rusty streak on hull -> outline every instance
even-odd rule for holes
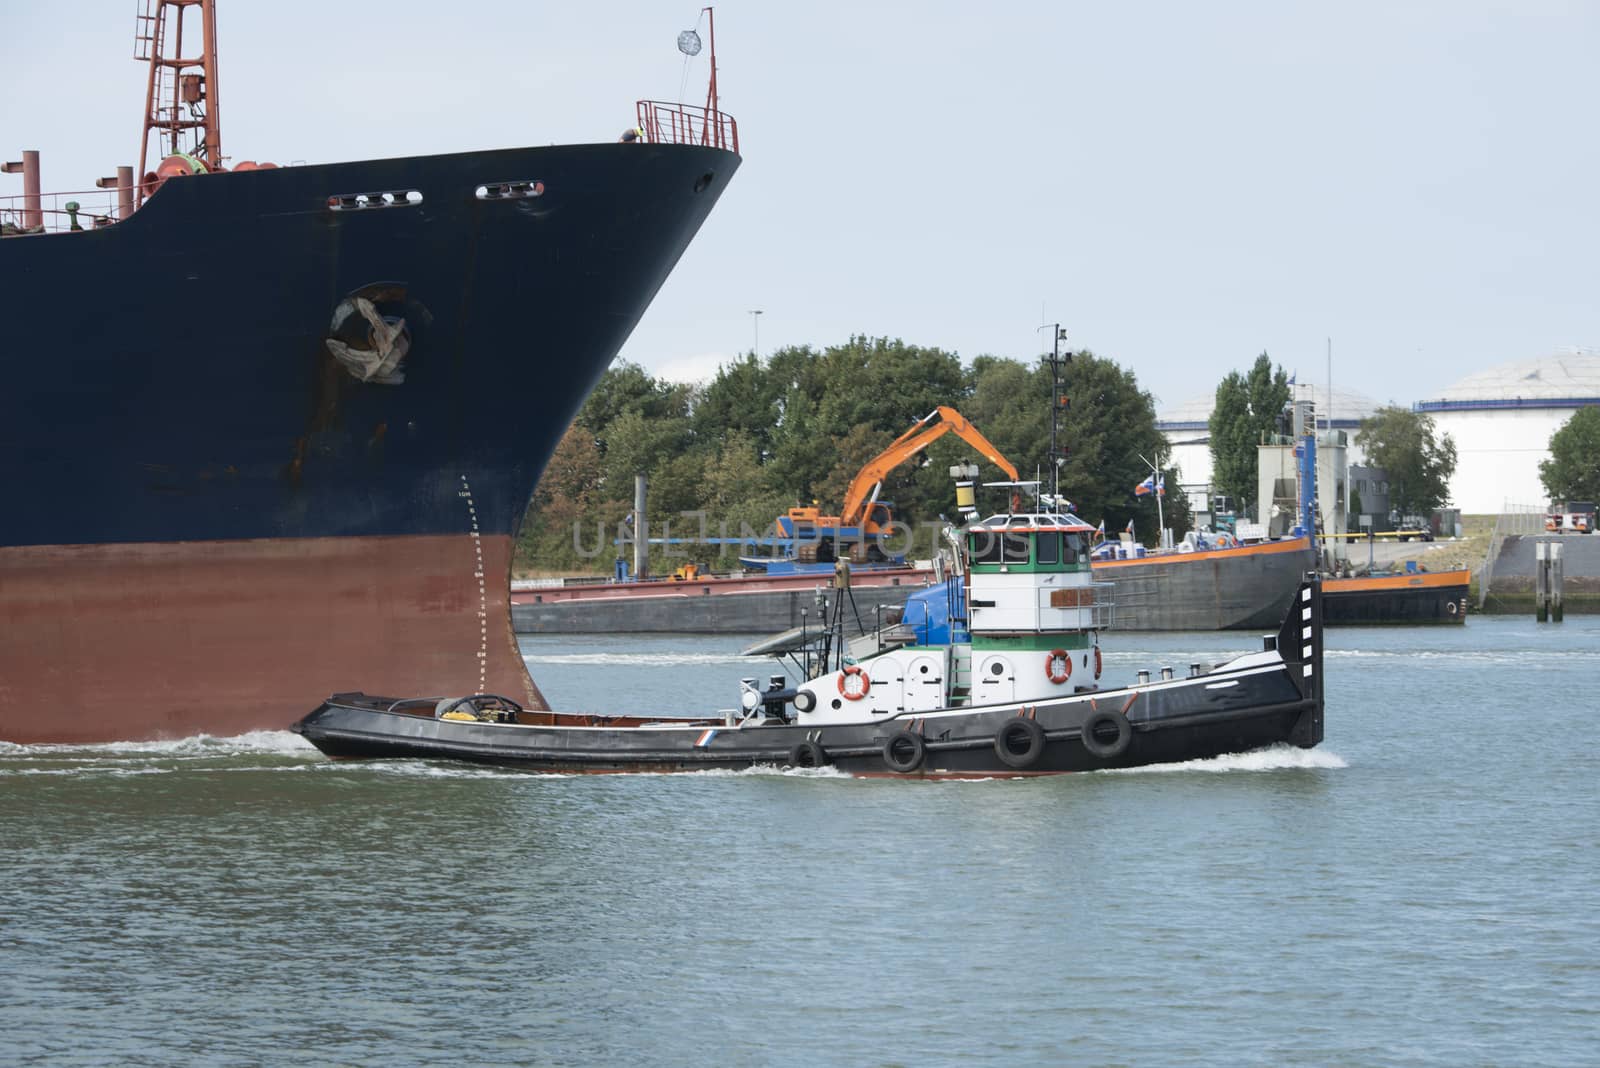
[[[0,548],[0,629],[0,740],[19,743],[83,743],[284,729],[329,692],[363,688],[374,692],[463,694],[484,691],[503,693],[534,709],[547,707],[525,669],[509,619],[510,536],[454,534]]]

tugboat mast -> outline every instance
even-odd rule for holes
[[[1047,325],[1054,328],[1053,352],[1046,359],[1052,370],[1051,403],[1051,436],[1049,456],[1052,471],[1051,498],[1047,512],[1059,510],[1060,493],[1059,484],[1061,467],[1065,461],[1068,450],[1065,446],[1058,446],[1059,419],[1061,413],[1069,408],[1069,399],[1060,393],[1060,373],[1062,365],[1071,362],[1072,357],[1070,351],[1064,354],[1061,350],[1062,342],[1067,341],[1067,333],[1058,321]]]

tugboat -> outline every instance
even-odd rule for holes
[[[839,645],[813,676],[792,687],[778,674],[764,690],[744,679],[738,709],[698,718],[587,715],[526,710],[502,695],[395,698],[338,693],[292,727],[326,754],[339,758],[445,758],[555,772],[668,772],[778,765],[808,768],[830,765],[851,775],[934,778],[1029,776],[1184,761],[1285,743],[1308,748],[1323,740],[1321,584],[1313,573],[1302,582],[1276,634],[1265,636],[1261,649],[1214,665],[1189,664],[1186,673],[1141,671],[1132,685],[1104,687],[1099,632],[1111,622],[1110,584],[1093,582],[1088,549],[1093,527],[1069,512],[998,513],[953,533],[953,571],[942,586],[950,609],[944,628],[925,614],[870,635],[868,648]]]

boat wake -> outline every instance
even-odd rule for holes
[[[216,757],[246,754],[265,754],[302,755],[316,750],[307,741],[292,732],[259,730],[236,736],[216,736],[201,734],[183,738],[143,741],[123,741],[87,744],[44,744],[22,745],[0,741],[0,754],[27,756],[116,756],[129,755],[195,757]]]
[[[79,744],[19,744],[0,741],[0,775],[74,775],[87,773],[120,776],[160,774],[181,770],[183,766],[249,757],[275,756],[305,758],[317,751],[301,737],[288,731],[260,731],[235,736],[198,735],[177,739]]]
[[[1564,647],[1559,648],[1503,647],[1497,649],[1474,647],[1458,649],[1365,649],[1325,650],[1324,657],[1329,660],[1429,661],[1456,662],[1480,667],[1489,664],[1513,664],[1526,667],[1569,666],[1576,660],[1600,661],[1600,649]]]
[[[1243,753],[1227,754],[1211,758],[1122,769],[1107,769],[1099,774],[1120,775],[1156,774],[1175,772],[1265,772],[1287,770],[1334,770],[1348,767],[1347,762],[1337,754],[1324,749],[1304,749],[1284,744]]]

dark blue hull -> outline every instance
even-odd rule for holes
[[[468,480],[481,530],[514,533],[544,464],[577,409],[644,311],[739,163],[730,152],[687,146],[598,145],[538,148],[261,171],[170,181],[132,218],[104,230],[0,240],[0,281],[6,304],[5,388],[0,391],[0,482],[19,506],[0,511],[0,546],[452,533],[468,529],[460,491]],[[390,303],[414,334],[399,386],[360,382],[333,358],[325,342],[335,309],[349,294],[386,282],[405,296]],[[330,211],[328,197],[395,190],[421,192],[415,206]],[[541,180],[546,192],[537,198],[478,199],[479,185],[512,180]]]

